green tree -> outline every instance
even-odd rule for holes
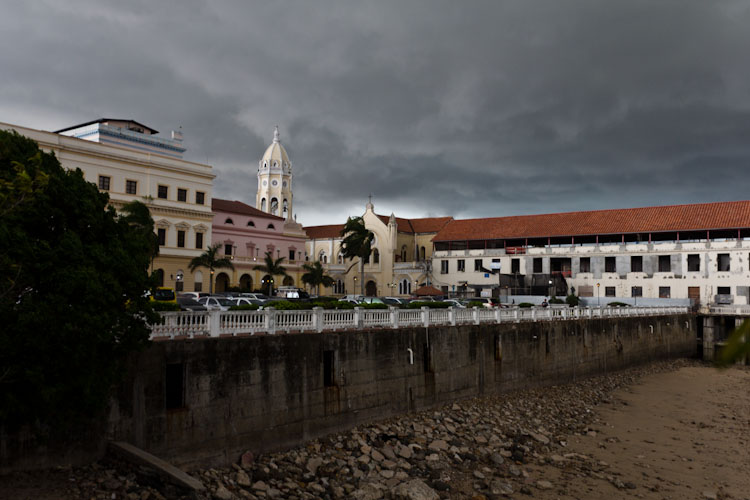
[[[253,270],[259,270],[269,275],[273,278],[276,276],[287,276],[288,274],[282,264],[285,259],[284,257],[279,257],[278,259],[274,259],[271,252],[267,251],[264,256],[264,263],[255,266]],[[271,296],[272,292],[273,282],[268,282],[268,295]]]
[[[716,363],[721,367],[726,367],[732,364],[743,360],[750,355],[750,320],[745,320],[742,324],[733,331],[721,351]]]
[[[189,264],[190,271],[193,272],[199,267],[204,267],[209,269],[209,293],[213,293],[213,279],[214,270],[223,268],[234,269],[231,259],[227,257],[220,257],[219,254],[220,244],[210,245],[204,253],[197,257],[193,258]]]
[[[342,244],[342,253],[344,257],[352,259],[358,256],[360,267],[360,279],[361,293],[363,296],[365,292],[364,275],[364,261],[369,258],[371,251],[372,243],[374,239],[374,234],[366,228],[362,217],[349,217],[341,233],[343,237]]]
[[[320,285],[327,287],[331,287],[334,282],[333,278],[325,274],[325,270],[324,269],[319,261],[316,261],[312,263],[305,263],[302,268],[306,271],[301,278],[302,282],[316,288],[316,294],[319,295],[319,289]]]
[[[109,196],[85,180],[80,170],[65,171],[53,155],[41,152],[35,142],[15,133],[0,131],[0,180],[3,186],[13,185],[20,165],[31,184],[20,203],[15,203],[0,216],[0,280],[3,284],[0,300],[0,315],[3,325],[0,329],[0,426],[11,432],[22,424],[36,423],[61,428],[88,420],[102,412],[127,356],[148,343],[150,322],[156,318],[143,292],[149,287],[148,271],[153,223],[133,214],[141,209],[135,205],[129,207],[132,211],[118,215],[109,204]]]

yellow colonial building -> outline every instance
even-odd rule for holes
[[[452,218],[445,217],[409,219],[376,214],[372,202],[368,202],[362,217],[366,228],[374,234],[372,253],[364,268],[365,294],[369,296],[409,296],[421,285],[432,283],[431,259],[433,246],[432,239]],[[308,239],[306,244],[307,258],[311,261],[319,260],[335,282],[333,288],[320,292],[334,295],[359,294],[361,289],[359,259],[344,259],[341,248],[343,224],[305,227]]]
[[[65,169],[81,168],[85,178],[109,194],[111,205],[118,209],[130,201],[139,200],[147,205],[154,221],[160,247],[159,256],[154,259],[151,267],[159,274],[162,285],[185,291],[208,290],[208,276],[201,269],[192,274],[187,267],[190,260],[204,252],[212,240],[211,233],[212,214],[211,206],[213,175],[211,166],[183,160],[182,134],[174,130],[170,139],[157,136],[157,131],[135,121],[103,118],[53,132],[0,123],[0,128],[14,131],[36,141],[42,150],[54,153]]]

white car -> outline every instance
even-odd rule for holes
[[[254,299],[247,297],[241,297],[233,299],[234,305],[238,306],[247,305],[258,305],[261,310],[263,305],[266,301]]]
[[[449,303],[451,307],[461,308],[465,308],[467,307],[463,304],[457,299],[447,299],[443,302],[445,302]]]
[[[198,299],[198,302],[205,306],[207,310],[211,311],[214,310],[227,311],[230,307],[235,305],[234,300],[224,297],[202,297]]]

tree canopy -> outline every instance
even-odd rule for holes
[[[316,261],[312,263],[304,263],[303,268],[306,272],[301,277],[302,282],[316,288],[316,294],[319,294],[319,289],[320,285],[327,287],[331,287],[334,282],[333,278],[327,275],[326,274],[324,269],[319,261]]]
[[[258,270],[264,272],[272,277],[279,276],[287,276],[286,270],[283,266],[284,257],[279,257],[278,259],[274,259],[271,252],[267,251],[264,256],[264,263],[254,266],[254,270]],[[272,296],[272,287],[273,283],[269,282],[268,285],[268,295]]]
[[[105,407],[113,384],[126,357],[149,341],[148,323],[155,317],[143,292],[150,287],[148,268],[153,250],[153,222],[142,204],[134,202],[119,216],[110,205],[108,195],[86,180],[80,170],[68,171],[63,169],[54,155],[41,152],[35,142],[12,132],[0,131],[0,183],[3,187],[3,213],[0,219],[0,316],[3,326],[0,330],[0,425],[10,429],[31,422],[63,425],[97,413]]]
[[[211,246],[199,256],[192,259],[189,265],[189,269],[193,272],[197,267],[204,267],[209,269],[209,293],[213,293],[213,286],[214,278],[213,273],[214,269],[226,268],[230,269],[234,269],[234,266],[231,260],[227,257],[219,257],[218,252],[221,245],[218,243]]]
[[[350,258],[359,257],[360,261],[360,278],[361,294],[364,295],[365,284],[364,283],[364,261],[370,257],[372,243],[374,239],[374,234],[366,228],[364,221],[362,217],[349,217],[341,233],[343,237],[342,244],[342,253],[345,258]]]

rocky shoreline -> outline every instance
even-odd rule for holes
[[[144,470],[111,457],[82,468],[54,471],[66,478],[65,491],[57,491],[57,498],[159,500],[164,498],[215,499],[221,500],[275,498],[284,499],[355,499],[362,500],[393,499],[427,500],[445,498],[485,499],[536,496],[540,491],[559,488],[543,475],[539,466],[559,467],[568,475],[594,477],[611,481],[613,488],[622,490],[635,489],[635,485],[607,472],[608,464],[567,450],[567,440],[574,435],[595,436],[598,418],[595,412],[597,405],[610,402],[614,390],[633,383],[643,375],[673,370],[697,362],[688,360],[655,363],[564,385],[520,391],[497,396],[468,399],[434,409],[387,419],[312,441],[302,447],[257,457],[247,452],[238,463],[229,468],[192,471],[192,475],[201,480],[208,490],[199,494],[180,491]],[[23,481],[24,474],[17,474],[12,480]],[[33,480],[34,473],[27,473],[28,480]]]

